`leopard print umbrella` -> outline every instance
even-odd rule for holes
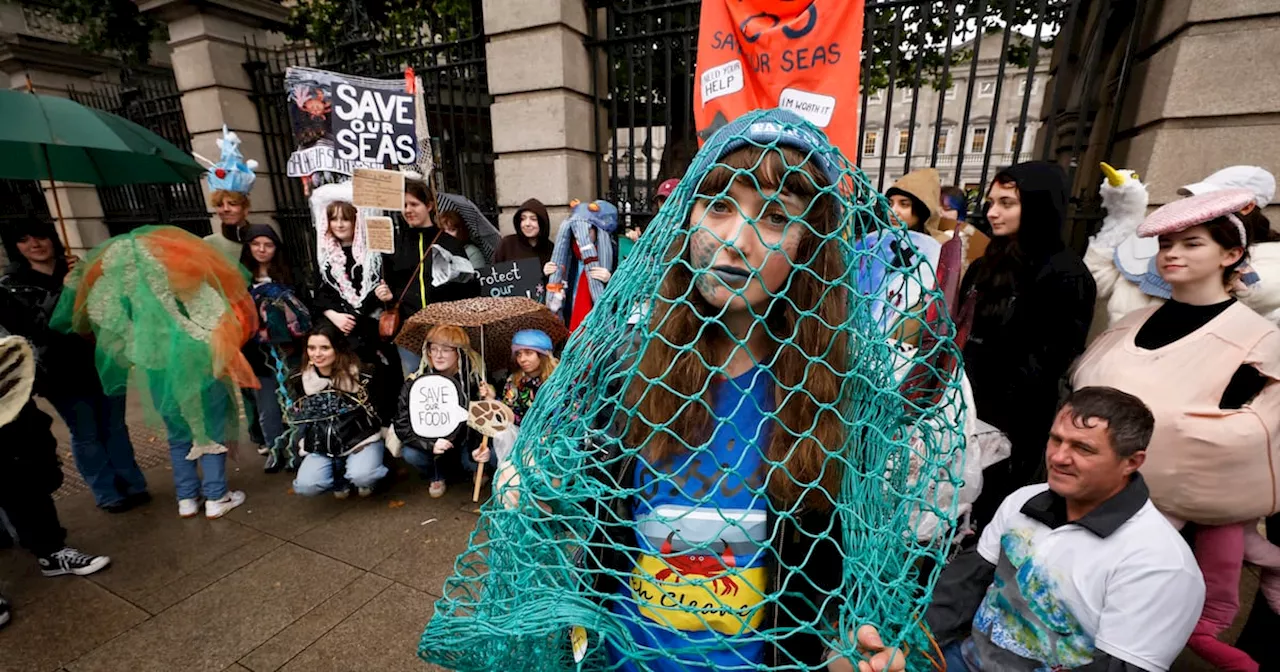
[[[564,323],[542,304],[526,297],[483,297],[428,305],[409,318],[395,340],[397,345],[413,352],[422,352],[425,335],[433,327],[439,325],[454,325],[466,330],[474,350],[484,354],[486,368],[491,371],[509,369],[511,365],[511,342],[516,332],[526,329],[537,329],[549,334],[557,349],[561,348],[569,335]]]

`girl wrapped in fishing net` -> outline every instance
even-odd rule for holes
[[[644,670],[859,669],[923,669],[937,658],[919,621],[933,579],[918,580],[917,561],[943,553],[938,543],[955,523],[955,498],[931,498],[962,441],[952,418],[960,401],[954,368],[899,380],[893,372],[898,359],[870,310],[884,288],[863,291],[855,280],[855,239],[882,228],[886,204],[815,128],[786,111],[751,112],[720,130],[708,143],[568,348],[525,420],[467,554],[460,558],[421,642],[424,659],[457,669],[603,669]],[[920,368],[955,359],[944,312],[932,323],[917,315],[924,329],[937,329],[913,357]],[[912,522],[925,507],[942,522],[933,536],[920,541]],[[923,456],[909,479],[907,460],[917,448]],[[886,282],[915,277],[914,268],[900,268]],[[904,390],[904,384],[929,386],[929,395]]]

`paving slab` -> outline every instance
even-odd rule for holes
[[[297,544],[369,571],[395,553],[406,543],[421,538],[425,535],[423,522],[432,518],[443,519],[454,515],[462,492],[451,490],[444,498],[431,499],[426,489],[415,481],[397,482],[390,491],[378,493],[366,499],[352,498],[340,503],[346,505],[346,511],[300,535],[292,541]]]
[[[416,656],[418,642],[432,611],[432,597],[403,585],[393,584],[304,651],[283,668],[283,672],[363,672],[369,670],[384,672],[418,672],[443,669],[425,664]]]
[[[353,613],[362,607],[392,584],[390,580],[371,573],[366,573],[241,659],[240,663],[251,672],[275,672],[322,637]]]
[[[27,600],[15,605],[11,622],[0,633],[0,672],[53,672],[147,619],[149,614],[88,580],[78,577],[38,577],[39,584],[24,581],[24,585],[40,585],[39,600]],[[74,614],[92,615],[86,618],[70,618]]]
[[[440,597],[445,579],[452,573],[454,562],[468,548],[468,540],[478,520],[477,516],[455,510],[444,510],[434,522],[420,526],[420,531],[402,544],[400,548],[374,567],[373,572],[435,597]]]
[[[122,672],[221,671],[230,666],[357,579],[362,572],[335,560],[291,545],[285,545],[213,584],[78,660],[68,667],[73,672]]]

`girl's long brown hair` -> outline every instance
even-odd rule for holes
[[[762,359],[774,378],[775,416],[766,456],[783,467],[769,470],[768,492],[777,500],[815,510],[829,510],[840,485],[843,463],[831,457],[842,452],[846,435],[838,407],[849,355],[848,337],[841,329],[847,320],[847,296],[842,284],[846,267],[839,237],[829,237],[839,227],[838,205],[831,195],[818,191],[829,182],[802,154],[788,148],[766,149],[750,146],[727,154],[703,179],[698,193],[711,198],[723,192],[737,175],[753,174],[762,189],[783,189],[811,203],[794,260],[795,269],[785,285],[785,294],[774,297],[764,323],[769,337],[779,345],[772,358]],[[714,317],[717,313],[694,287],[695,279],[690,265],[674,259],[677,254],[687,262],[689,230],[684,230],[673,245],[672,256],[650,318],[655,334],[640,356],[639,373],[627,390],[626,405],[639,415],[628,423],[625,439],[629,446],[642,446],[643,457],[651,463],[668,459],[709,441],[716,425],[711,415],[708,362],[720,362],[735,338]]]

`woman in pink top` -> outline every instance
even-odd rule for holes
[[[1232,623],[1239,608],[1238,589],[1243,558],[1270,568],[1263,573],[1271,601],[1279,600],[1280,551],[1256,533],[1257,518],[1277,512],[1280,495],[1280,329],[1233,298],[1228,289],[1246,254],[1247,237],[1237,213],[1255,201],[1250,190],[1232,189],[1175,201],[1154,212],[1138,229],[1139,237],[1159,236],[1158,272],[1172,286],[1172,299],[1161,306],[1134,311],[1098,337],[1078,362],[1072,378],[1073,387],[1110,385],[1141,398],[1156,415],[1156,427],[1143,471],[1156,506],[1177,524],[1195,523],[1195,552],[1206,582],[1206,604],[1188,646],[1220,669],[1256,671],[1259,665],[1243,652],[1216,639]]]

